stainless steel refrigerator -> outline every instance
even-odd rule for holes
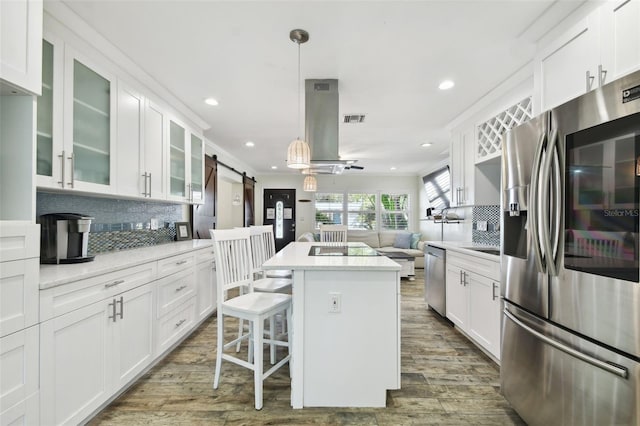
[[[523,419],[530,425],[640,425],[640,270],[639,266],[640,132],[640,72],[636,72],[547,112],[507,132],[503,138],[502,175],[502,295],[504,300],[501,358],[501,381],[503,393]]]

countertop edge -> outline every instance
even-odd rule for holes
[[[429,241],[425,241],[425,247],[429,245],[447,250],[455,251],[465,255],[469,255],[497,262],[500,262],[500,256],[481,252],[470,249],[467,247],[488,248],[492,248],[499,249],[499,247],[491,246],[484,244],[476,243],[467,241],[427,240]]]
[[[213,246],[212,240],[190,240],[188,241],[175,242],[153,246],[148,246],[127,250],[98,254],[93,262],[58,265],[40,265],[39,289],[43,291],[63,285],[139,265],[194,251],[196,251]]]

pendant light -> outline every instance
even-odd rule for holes
[[[303,190],[307,192],[316,192],[317,190],[317,182],[315,176],[311,175],[307,175],[304,180],[303,183]]]
[[[300,169],[310,168],[311,153],[309,144],[299,137],[290,143],[287,152],[287,165],[289,168]],[[309,39],[309,35],[305,30],[299,29],[295,29],[290,32],[290,39],[298,45],[298,130],[300,130],[300,49],[300,45],[308,41]]]

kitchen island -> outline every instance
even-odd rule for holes
[[[367,255],[369,247],[362,243],[336,243],[296,242],[289,245],[262,265],[265,270],[288,269],[293,270],[293,327],[291,331],[291,375],[292,379],[291,404],[293,408],[312,407],[385,407],[387,389],[400,389],[400,265],[385,256]]]

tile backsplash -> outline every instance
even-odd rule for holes
[[[473,224],[472,235],[472,241],[476,243],[499,247],[500,243],[500,205],[486,205],[484,206],[474,206],[472,209],[472,220]],[[480,221],[487,221],[487,231],[478,230],[477,223]]]
[[[176,233],[174,222],[184,221],[184,206],[180,204],[144,201],[115,199],[91,197],[72,194],[65,194],[38,192],[36,202],[36,215],[68,212],[85,214],[94,218],[92,222],[89,237],[89,252],[93,254],[167,243],[173,241]],[[158,218],[159,230],[150,230],[150,218]]]

